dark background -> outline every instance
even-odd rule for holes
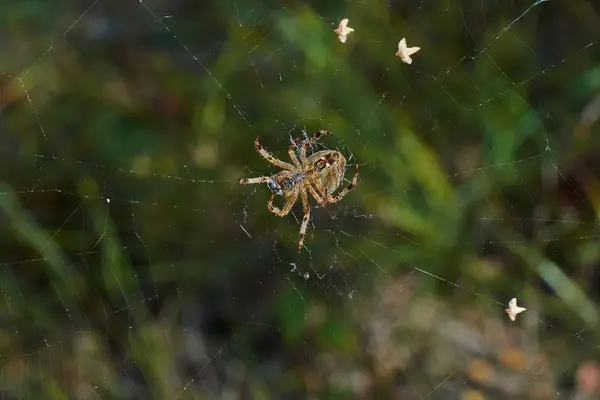
[[[597,120],[600,113],[599,6],[586,1],[355,1],[344,2],[254,1],[6,1],[0,7],[0,180],[0,262],[0,385],[3,399],[300,398],[495,399],[599,398],[598,356],[598,288],[600,188]],[[332,131],[316,148],[337,149],[360,168],[358,187],[337,204],[314,208],[303,252],[295,254],[303,208],[299,204],[282,219],[266,211],[269,190],[263,185],[239,186],[236,179],[277,172],[255,152],[253,142],[258,133],[265,148],[285,162],[290,139],[320,129]],[[410,67],[394,56],[401,37],[420,49]],[[511,323],[502,310],[513,296],[528,310]],[[356,31],[340,44],[333,30],[344,16]]]

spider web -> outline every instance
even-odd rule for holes
[[[336,6],[236,1],[203,6],[149,1],[113,3],[96,1],[84,7],[74,2],[55,9],[41,3],[10,5],[18,27],[37,26],[36,30],[18,30],[7,24],[0,70],[3,85],[0,157],[4,165],[0,195],[4,256],[0,286],[4,299],[0,383],[3,398],[219,398],[231,395],[257,397],[389,397],[407,399],[580,398],[598,391],[596,278],[598,228],[593,126],[598,116],[597,28],[592,17],[596,12],[589,3],[533,2],[350,2]],[[266,149],[282,160],[292,139],[322,128],[333,131],[312,149],[337,149],[360,168],[359,184],[338,204],[314,208],[303,252],[295,254],[302,211],[298,205],[283,219],[265,210],[269,194],[264,185],[238,186],[236,179],[276,172],[252,148],[257,133]],[[422,48],[409,67],[393,56],[399,38]],[[512,323],[502,311],[513,296],[528,310]],[[332,31],[344,16],[355,30],[342,45]]]

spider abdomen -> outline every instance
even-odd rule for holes
[[[320,181],[327,192],[327,194],[332,194],[342,183],[346,166],[346,159],[340,152],[332,150],[322,150],[311,155],[307,161],[312,165],[314,170],[318,173]]]

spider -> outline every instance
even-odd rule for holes
[[[347,188],[334,195],[333,192],[341,185],[346,167],[346,158],[338,151],[328,149],[315,152],[307,157],[307,147],[315,142],[323,135],[332,135],[329,131],[321,130],[313,134],[311,139],[296,139],[287,150],[292,163],[284,162],[276,158],[264,149],[259,142],[259,135],[255,140],[255,148],[264,159],[283,170],[271,176],[263,176],[251,178],[240,178],[237,183],[244,184],[266,183],[272,194],[267,204],[268,210],[277,215],[282,217],[288,214],[296,201],[299,194],[302,200],[304,215],[301,223],[298,250],[298,254],[301,251],[310,217],[310,206],[308,192],[321,205],[338,202],[351,190],[356,186],[358,177],[358,163],[355,167],[355,171],[352,181]],[[275,196],[282,196],[287,199],[282,209],[273,205]],[[300,141],[298,158],[294,149]]]

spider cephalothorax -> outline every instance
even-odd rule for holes
[[[332,194],[342,183],[346,165],[346,158],[337,150],[322,150],[314,153],[307,157],[307,147],[324,135],[329,135],[329,131],[321,130],[314,134],[311,139],[299,139],[289,147],[288,151],[292,164],[280,160],[274,157],[261,146],[257,137],[255,141],[255,148],[265,159],[282,170],[274,175],[251,178],[239,178],[238,183],[246,184],[266,183],[272,194],[267,205],[268,209],[276,215],[283,216],[288,215],[299,194],[302,200],[304,209],[304,215],[301,226],[298,252],[301,251],[310,216],[310,206],[308,192],[321,205],[338,202],[351,190],[356,186],[358,175],[358,164],[356,164],[355,174],[349,186],[335,195]],[[272,204],[275,196],[282,196],[287,199],[282,210]],[[295,150],[295,146],[299,146],[299,153],[297,157]]]

